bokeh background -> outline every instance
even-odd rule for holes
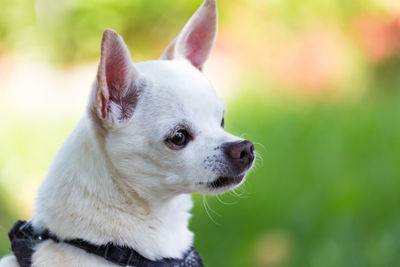
[[[195,242],[207,266],[294,266],[315,267],[400,266],[400,0],[219,0],[220,21],[218,39],[204,71],[227,104],[226,129],[255,142],[258,155],[256,167],[240,189],[217,197],[194,195],[195,204],[191,228],[196,234]],[[0,256],[10,252],[6,233],[16,219],[30,219],[36,191],[54,154],[85,110],[86,100],[96,71],[102,30],[108,27],[117,30],[127,42],[134,60],[139,61],[157,58],[200,4],[202,0],[115,0],[0,0]]]

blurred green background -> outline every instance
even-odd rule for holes
[[[255,142],[258,155],[256,166],[244,185],[235,191],[217,197],[194,195],[195,204],[191,228],[196,234],[195,243],[207,266],[313,266],[317,267],[342,266],[400,266],[400,2],[396,0],[219,0],[220,21],[218,38],[204,71],[227,104],[226,126],[228,130]],[[41,0],[0,0],[0,255],[11,253],[6,233],[16,219],[30,219],[36,191],[55,152],[85,110],[86,99],[96,71],[101,35],[104,28],[113,28],[123,36],[135,61],[157,58],[202,1],[175,0],[67,0],[63,1]]]

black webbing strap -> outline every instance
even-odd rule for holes
[[[135,250],[125,246],[120,246],[110,243],[98,246],[81,239],[64,240],[60,241],[56,236],[47,230],[40,233],[35,232],[31,223],[24,221],[17,221],[9,232],[9,238],[11,242],[11,248],[21,267],[31,267],[32,261],[33,249],[36,244],[45,240],[50,239],[56,242],[62,242],[84,250],[88,253],[96,255],[101,257],[120,266],[153,267],[168,267],[172,266],[177,267],[204,267],[200,256],[193,246],[185,254],[182,259],[165,258],[158,261],[152,261],[144,257],[137,252]]]

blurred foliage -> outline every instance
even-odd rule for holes
[[[8,229],[9,231],[8,227],[13,224],[15,219],[17,218],[15,212],[12,210],[13,206],[10,202],[11,198],[13,197],[9,195],[6,190],[0,186],[0,203],[2,203],[0,206],[0,234],[1,232],[0,241],[0,255],[9,254],[9,250],[5,248],[10,248],[10,244],[9,241],[7,237]]]
[[[10,254],[10,246],[7,235],[8,231],[16,220],[21,219],[28,219],[32,212],[33,206],[31,202],[34,198],[31,194],[31,188],[36,186],[36,183],[44,178],[48,166],[54,156],[55,152],[62,143],[66,136],[74,127],[75,120],[68,118],[55,118],[47,119],[18,114],[8,115],[10,116],[1,116],[0,133],[0,223],[0,255]]]
[[[157,2],[132,0],[109,1],[101,0],[80,1],[70,0],[63,1],[41,0],[21,0],[17,1],[9,0],[0,0],[0,43],[4,49],[18,48],[27,50],[32,49],[44,52],[54,61],[64,63],[75,62],[79,60],[92,59],[97,57],[99,52],[99,44],[102,31],[106,28],[113,28],[123,35],[128,44],[134,44],[136,53],[151,51],[145,47],[151,45],[152,49],[160,48],[159,39],[164,41],[163,47],[173,38],[173,34],[177,33],[179,25],[178,21],[183,22],[199,4],[194,1],[177,0],[172,6],[170,1],[162,0]],[[164,14],[167,9],[169,14]]]
[[[217,224],[206,216],[201,196],[196,196],[195,215],[192,222],[198,248],[204,255],[207,266],[339,266],[343,267],[370,266],[397,266],[400,261],[400,212],[398,208],[400,201],[400,120],[400,94],[393,98],[366,99],[361,103],[321,104],[306,106],[293,102],[282,106],[281,102],[264,104],[265,95],[245,94],[229,107],[226,119],[227,128],[237,134],[246,133],[245,137],[256,142],[256,149],[259,154],[255,170],[248,178],[242,190],[237,191],[240,196],[230,193],[219,197],[225,204],[215,197],[208,197],[208,206],[218,214],[208,211]]]
[[[129,47],[134,48],[138,59],[142,59],[142,54],[157,57],[164,47],[175,35],[186,21],[189,16],[199,5],[201,1],[193,1],[177,0],[172,2],[168,0],[147,1],[143,0],[66,0],[62,1],[42,0],[0,0],[0,52],[15,49],[35,52],[41,51],[53,61],[63,63],[68,63],[97,58],[101,32],[106,28],[113,28],[126,38]],[[241,36],[249,35],[253,32],[259,35],[265,34],[262,24],[272,24],[293,32],[298,32],[310,25],[315,25],[320,23],[337,25],[350,35],[353,21],[358,15],[367,12],[387,14],[387,8],[389,0],[358,0],[348,1],[308,0],[304,1],[292,0],[218,0],[221,22],[224,26],[235,25],[243,25],[233,29]],[[247,26],[252,23],[252,30]]]

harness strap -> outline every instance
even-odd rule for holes
[[[56,242],[62,242],[84,250],[88,253],[96,255],[101,257],[120,266],[155,267],[204,267],[200,256],[194,247],[191,247],[184,255],[182,259],[164,258],[158,261],[152,261],[144,257],[133,249],[125,246],[120,246],[109,243],[100,246],[88,242],[82,239],[60,240],[59,238],[47,230],[37,233],[30,222],[22,221],[17,221],[9,232],[9,238],[11,242],[11,248],[21,267],[31,267],[32,263],[32,256],[34,252],[33,248],[37,244],[43,241],[50,239]]]

